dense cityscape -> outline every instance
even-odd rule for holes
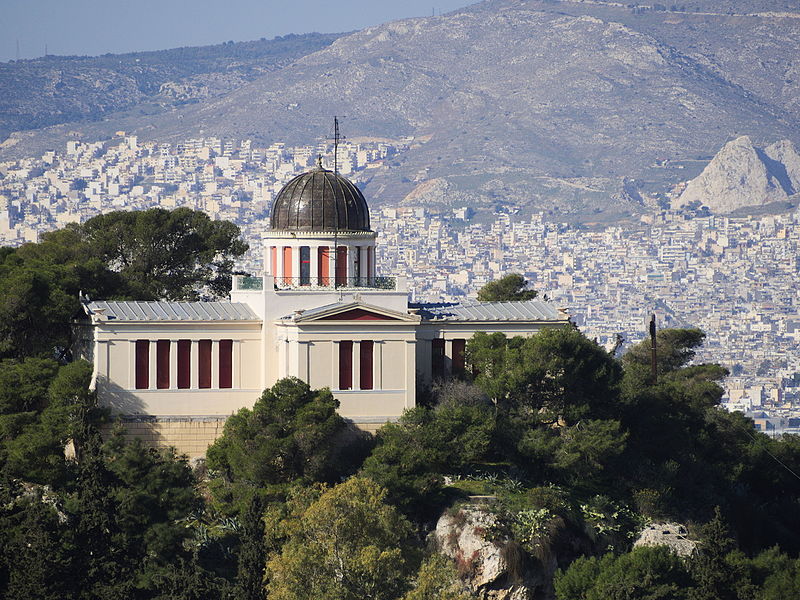
[[[794,350],[800,337],[796,278],[800,238],[800,213],[744,218],[711,216],[693,217],[667,211],[648,215],[635,226],[612,226],[599,230],[548,222],[539,214],[524,217],[512,205],[488,219],[475,219],[467,206],[440,208],[420,194],[418,206],[376,207],[373,203],[372,228],[379,233],[378,267],[383,274],[407,274],[416,300],[449,301],[473,295],[484,284],[509,272],[522,272],[535,288],[568,312],[582,331],[610,349],[622,339],[623,347],[643,339],[651,312],[656,314],[660,326],[696,326],[708,334],[697,360],[719,362],[729,369],[725,400],[729,409],[750,411],[758,427],[770,433],[797,430],[800,413],[794,408],[800,400],[800,358]],[[50,151],[40,157],[0,163],[0,243],[13,246],[36,240],[41,233],[112,210],[187,206],[236,223],[252,249],[240,268],[255,273],[261,269],[260,241],[268,226],[267,213],[272,197],[291,177],[315,164],[318,155],[332,156],[331,142],[293,148],[277,142],[266,148],[255,148],[249,141],[235,142],[214,138],[194,139],[178,144],[141,143],[120,131],[116,144],[69,142],[64,151]],[[337,169],[355,181],[364,181],[413,140],[342,143],[338,152]]]

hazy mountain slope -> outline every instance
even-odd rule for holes
[[[146,119],[134,113],[79,128],[86,138],[102,138],[117,129],[136,131],[144,138],[179,139],[201,134],[308,143],[328,134],[333,114],[346,115],[342,125],[347,136],[393,137],[414,135],[419,143],[368,182],[368,193],[378,201],[398,202],[415,187],[435,179],[442,181],[435,198],[418,193],[414,202],[447,200],[474,204],[516,203],[570,215],[606,211],[614,214],[637,210],[643,192],[664,191],[678,180],[694,176],[704,165],[689,161],[684,172],[662,167],[684,166],[681,161],[711,156],[730,138],[746,134],[758,141],[784,139],[800,142],[790,70],[798,67],[800,20],[783,17],[739,17],[654,11],[636,15],[628,8],[600,3],[504,1],[485,2],[445,16],[394,22],[345,36],[323,49],[225,95]],[[74,125],[9,140],[2,154],[7,156],[54,146]],[[769,66],[779,46],[780,66],[744,69],[752,60]],[[707,3],[693,2],[698,10],[710,10]],[[753,3],[736,3],[751,11]]]
[[[97,119],[109,113],[150,101],[147,112],[181,103],[219,95],[304,55],[318,50],[330,44],[340,34],[309,34],[285,36],[273,39],[156,51],[94,57],[64,56],[48,56],[39,59],[0,63],[0,141],[14,130],[30,129],[83,119]]]

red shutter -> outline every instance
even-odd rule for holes
[[[170,340],[158,340],[156,343],[156,349],[157,353],[156,360],[156,385],[157,389],[170,389]]]
[[[212,344],[211,340],[200,340],[198,347],[198,362],[199,388],[204,389],[211,388],[211,352]]]
[[[463,375],[465,368],[465,353],[466,339],[454,339],[452,342],[452,373],[455,375]]]
[[[232,352],[233,344],[232,340],[220,340],[219,345],[219,388],[224,389],[232,388]]]
[[[149,389],[149,340],[137,340],[135,343],[135,389]]]
[[[186,389],[190,388],[191,358],[191,340],[179,340],[177,343],[177,385],[179,389]]]
[[[320,246],[318,249],[318,277],[319,279],[318,284],[321,286],[326,286],[330,285],[330,251],[328,246]]]
[[[339,390],[348,390],[352,389],[352,363],[353,341],[343,341],[339,343]]]
[[[336,260],[336,269],[335,276],[337,285],[347,285],[347,254],[348,250],[346,246],[337,247]]]
[[[432,373],[433,378],[440,378],[444,377],[445,339],[432,339],[431,359]]]
[[[365,390],[373,390],[373,355],[374,345],[373,341],[361,341],[359,345],[360,347],[360,389]]]
[[[293,275],[292,270],[292,247],[284,247],[283,250],[283,280],[284,284],[288,285],[292,283],[291,279]]]
[[[270,248],[271,260],[271,274],[273,277],[277,277],[277,247],[273,246]]]

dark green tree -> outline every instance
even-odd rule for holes
[[[223,479],[215,489],[220,499],[224,493],[233,493],[236,498],[243,500],[257,488],[268,486],[282,486],[296,479],[311,481],[334,481],[342,474],[335,460],[336,448],[346,424],[336,411],[338,402],[327,388],[312,391],[308,384],[296,378],[289,377],[279,381],[259,398],[251,409],[242,409],[226,420],[223,434],[207,451],[208,468],[222,472]]]
[[[723,520],[720,509],[715,507],[714,518],[703,527],[701,533],[701,540],[690,564],[690,572],[695,585],[689,594],[689,600],[740,600],[738,592],[743,583],[744,573],[728,560],[728,556],[735,548],[735,542],[729,537],[728,529]]]
[[[362,474],[372,479],[388,490],[390,500],[409,514],[419,518],[427,516],[438,508],[436,504],[442,483],[442,474],[455,471],[466,465],[484,460],[488,454],[495,427],[494,413],[485,406],[473,404],[461,406],[447,403],[434,409],[419,407],[405,412],[398,423],[388,423],[378,431],[376,447],[364,463]]]
[[[118,211],[94,217],[81,226],[81,236],[91,250],[108,268],[120,274],[132,296],[141,299],[194,299],[204,294],[222,296],[228,293],[234,260],[247,251],[247,245],[239,239],[240,232],[237,226],[227,221],[213,221],[202,211],[180,208],[171,211],[156,208],[143,211],[128,212]]]
[[[482,302],[511,301],[522,301],[534,299],[538,295],[538,291],[528,288],[528,283],[521,274],[513,273],[505,276],[498,280],[490,282],[483,286],[478,293],[477,299]]]
[[[241,535],[241,546],[238,559],[238,569],[234,591],[234,597],[238,600],[263,600],[265,596],[265,587],[264,572],[267,558],[263,515],[264,511],[264,505],[260,497],[254,496],[250,501],[247,511],[244,516]]]

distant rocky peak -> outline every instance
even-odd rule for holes
[[[781,182],[788,194],[794,194],[800,192],[800,154],[793,142],[786,140],[781,140],[766,147],[763,151],[770,169]]]
[[[714,213],[728,213],[743,207],[759,206],[775,202],[785,202],[800,189],[800,156],[791,141],[783,140],[762,149],[754,145],[748,136],[741,136],[725,144],[698,177],[690,181],[675,203],[675,207],[706,206]]]

